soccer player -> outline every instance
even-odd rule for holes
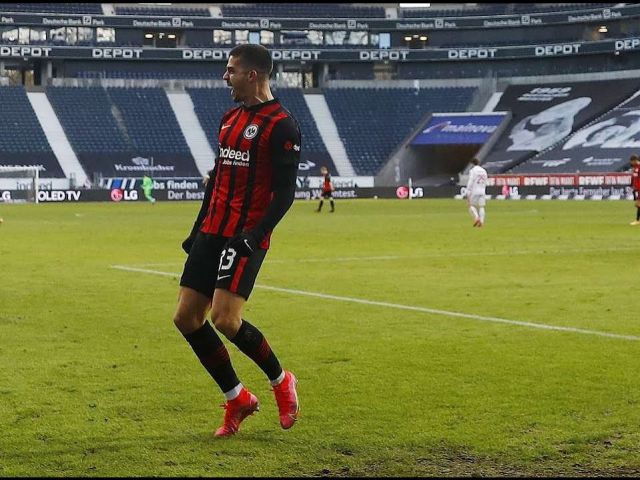
[[[329,199],[331,208],[330,212],[334,212],[335,210],[334,200],[332,194],[334,190],[335,190],[331,181],[331,177],[328,169],[323,165],[320,170],[324,178],[322,188],[321,198],[316,212],[320,212],[323,205],[324,199]]]
[[[142,188],[146,199],[153,204],[157,201],[156,200],[152,195],[153,187],[154,184],[153,181],[149,176],[145,175],[143,178],[142,184]]]
[[[293,203],[300,154],[301,136],[297,121],[272,94],[269,84],[273,63],[269,51],[261,45],[243,44],[231,49],[223,78],[230,88],[232,99],[242,104],[226,112],[222,117],[219,129],[219,151],[200,211],[189,236],[182,244],[188,255],[180,282],[180,290],[174,322],[204,367],[222,391],[226,399],[223,424],[215,431],[215,436],[224,437],[234,435],[245,418],[259,409],[259,400],[240,381],[231,363],[227,349],[216,332],[220,332],[264,371],[273,387],[282,429],[290,429],[298,418],[299,404],[296,390],[297,378],[289,371],[283,370],[273,350],[261,331],[241,316],[270,244],[271,232]],[[205,316],[210,307],[214,329]]]
[[[640,225],[640,157],[634,154],[630,158],[631,167],[632,175],[632,182],[633,196],[636,208],[636,220],[631,222],[630,225]]]
[[[473,227],[482,227],[485,222],[486,187],[487,177],[487,173],[485,169],[479,165],[480,163],[478,159],[474,157],[470,161],[474,166],[470,169],[468,179],[466,190],[468,209],[474,220]]]

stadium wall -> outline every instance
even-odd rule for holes
[[[581,176],[570,180],[562,179],[536,178],[529,176],[506,178],[487,187],[488,199],[506,200],[633,200],[632,189],[630,185],[630,174],[614,177],[606,176]],[[406,184],[395,187],[337,187],[333,196],[337,199],[417,199],[451,198],[464,199],[467,192],[465,186],[449,185],[434,187],[415,187],[409,188]],[[41,190],[38,194],[38,202],[43,203],[109,202],[114,203],[147,202],[141,188],[115,189],[63,189]],[[164,190],[156,190],[151,194],[157,201],[201,201],[204,197],[204,188],[168,188]],[[25,202],[29,191],[25,190],[0,190],[0,202]],[[294,199],[310,201],[321,197],[321,188],[298,188]],[[611,183],[601,183],[605,178]]]

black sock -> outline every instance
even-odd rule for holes
[[[318,210],[319,212],[322,208],[323,204],[323,200],[320,201],[317,211]]]
[[[331,209],[333,212],[334,208],[334,200],[330,200]]]
[[[640,221],[640,207],[637,207],[636,221]]]
[[[204,325],[199,329],[184,336],[193,349],[202,364],[219,386],[223,393],[231,390],[237,386],[240,382],[233,368],[226,348],[221,340],[209,322],[205,321]]]
[[[236,335],[231,341],[245,354],[250,358],[263,370],[270,380],[274,380],[278,378],[282,372],[282,369],[277,358],[271,349],[269,344],[260,331],[250,323],[243,319],[241,326]]]

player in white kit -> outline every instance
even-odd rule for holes
[[[485,222],[486,186],[488,174],[486,170],[480,166],[478,158],[472,158],[470,162],[474,165],[470,170],[466,190],[467,202],[469,211],[474,219],[473,227],[482,227]]]

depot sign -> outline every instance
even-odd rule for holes
[[[555,45],[535,46],[535,56],[549,56],[566,55],[570,55],[579,53],[580,48],[582,44],[576,43],[571,44]]]
[[[471,48],[469,49],[452,49],[448,51],[448,59],[481,59],[494,58],[498,49],[496,48]]]
[[[406,60],[409,53],[409,50],[375,50],[367,51],[361,50],[359,53],[359,60],[392,60],[397,61],[402,60]]]
[[[138,48],[92,48],[92,58],[100,58],[115,59],[119,58],[124,59],[140,59],[144,49]]]
[[[33,47],[25,46],[21,47],[17,46],[0,46],[0,57],[49,57],[52,50],[52,47]]]

